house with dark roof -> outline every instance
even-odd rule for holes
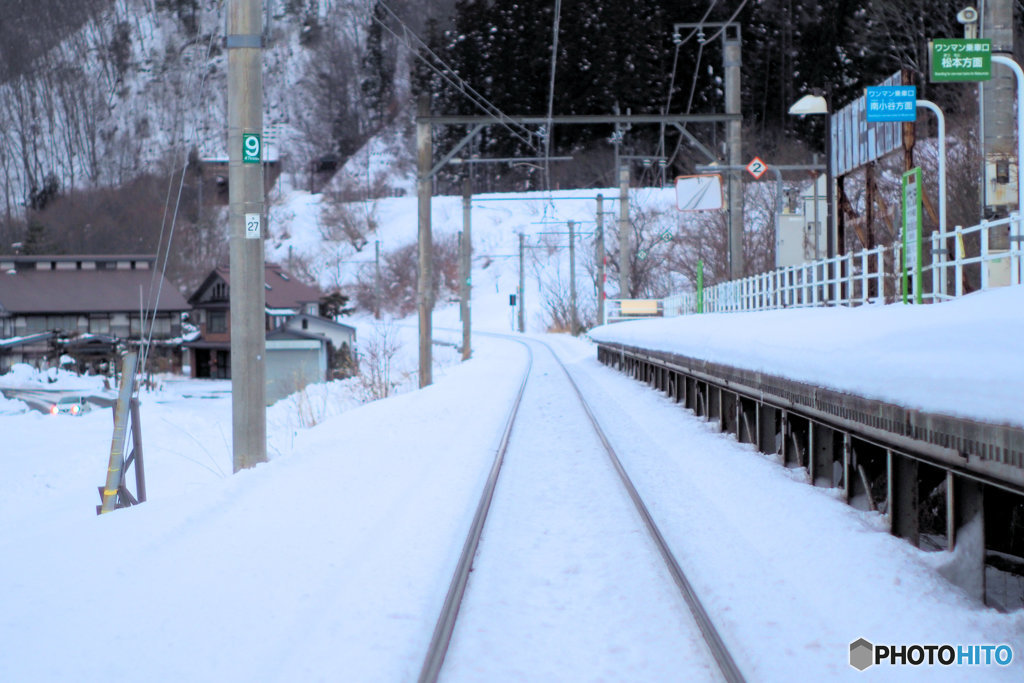
[[[318,316],[319,304],[324,292],[299,281],[278,265],[265,264],[265,280],[266,370],[268,386],[267,399],[272,402],[309,384],[333,377],[339,359],[355,357],[356,328]],[[193,308],[192,319],[200,328],[199,338],[186,344],[191,353],[191,376],[202,378],[230,378],[230,270],[225,267],[219,267],[210,273],[188,300]]]
[[[118,344],[138,344],[145,338],[166,343],[182,337],[182,315],[188,311],[188,304],[179,292],[154,268],[156,257],[144,255],[1,255],[0,260],[0,349],[0,373],[15,363],[55,364],[61,354],[71,355],[83,365],[95,365],[115,359]],[[180,351],[176,356],[172,345],[159,353],[169,370],[180,364]]]

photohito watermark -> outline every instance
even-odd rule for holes
[[[1013,649],[1007,644],[939,645],[930,644],[890,645],[875,645],[861,637],[850,644],[849,664],[861,672],[874,665],[905,666],[1007,666],[1013,661]]]

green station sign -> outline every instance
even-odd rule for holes
[[[930,58],[930,82],[954,82],[991,80],[991,39],[935,39],[931,41]]]
[[[262,150],[261,143],[261,138],[260,134],[254,133],[244,133],[242,136],[242,161],[247,164],[252,163],[260,163]]]

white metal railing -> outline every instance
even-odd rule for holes
[[[930,245],[933,260],[929,267],[931,279],[931,291],[923,296],[932,301],[940,301],[962,296],[965,292],[965,276],[971,268],[977,270],[981,290],[1008,285],[1020,285],[1024,280],[1024,242],[1022,224],[1015,215],[1009,218],[992,221],[984,221],[978,225],[964,229],[958,225],[951,231],[937,231],[932,233]],[[979,247],[976,255],[969,255],[964,240],[978,234]],[[991,247],[994,233],[999,235],[997,248]],[[1002,239],[1005,231],[1007,240]]]
[[[897,243],[783,268],[704,288],[702,312],[732,312],[820,306],[850,306],[901,300],[902,244]],[[937,231],[925,242],[920,283],[912,275],[908,301],[914,302],[919,287],[922,301],[935,302],[964,295],[968,278],[972,283],[970,291],[1008,285],[1020,285],[1024,280],[1024,229],[1017,213],[1009,218],[981,223],[967,229],[957,226],[953,231]],[[697,313],[699,304],[696,292],[667,296],[663,301],[663,315],[667,317]]]

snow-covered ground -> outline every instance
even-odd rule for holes
[[[473,361],[449,368],[433,387],[345,411],[305,430],[271,417],[272,439],[291,447],[267,464],[231,477],[230,402],[221,383],[167,382],[163,390],[142,398],[149,503],[96,518],[97,486],[104,481],[111,428],[109,411],[98,411],[76,418],[33,413],[0,417],[6,494],[0,501],[3,604],[0,620],[0,679],[16,681],[101,680],[113,664],[146,680],[412,680],[417,672],[524,362],[521,347],[499,339],[479,338]],[[591,399],[636,482],[751,680],[817,680],[861,676],[846,663],[849,642],[861,637],[884,643],[1011,644],[1018,655],[1024,645],[1024,614],[1004,615],[972,602],[938,575],[945,554],[928,554],[886,534],[882,517],[850,509],[832,492],[808,486],[792,471],[714,431],[650,389],[597,364],[586,341],[558,340],[558,347]],[[513,438],[527,441],[506,464],[521,480],[496,492],[497,523],[484,535],[484,546],[513,547],[509,565],[489,559],[487,580],[466,614],[497,618],[480,637],[457,633],[451,680],[522,680],[537,670],[540,680],[673,680],[677,649],[697,647],[686,629],[685,606],[625,612],[637,618],[611,632],[586,604],[541,602],[531,581],[578,590],[603,576],[662,577],[638,571],[634,536],[643,545],[639,522],[627,516],[621,543],[596,551],[581,538],[560,556],[543,542],[550,533],[572,534],[580,516],[573,507],[555,505],[570,491],[593,492],[587,519],[617,510],[628,515],[601,460],[536,470],[550,456],[559,421],[539,418],[524,422]],[[903,677],[1020,680],[1019,658],[1011,667],[899,670]],[[515,639],[537,622],[550,625],[542,642],[517,650]],[[518,503],[525,481],[547,481],[529,505]],[[572,397],[554,392],[537,409],[543,415]],[[580,429],[580,454],[592,452]]]
[[[94,515],[110,452],[111,416],[105,408],[75,418],[0,407],[0,558],[0,681],[98,681],[122,674],[153,681],[405,681],[415,679],[526,360],[521,344],[477,334],[472,361],[460,363],[454,350],[435,346],[435,384],[419,392],[410,374],[398,396],[363,405],[356,381],[320,385],[267,409],[270,462],[232,476],[229,383],[166,378],[141,400],[149,502],[100,517]],[[883,517],[844,506],[836,492],[804,485],[801,474],[719,433],[647,387],[598,364],[591,342],[544,334],[573,372],[749,680],[1020,680],[1024,674],[1024,613],[1003,614],[973,602],[938,573],[948,555],[921,551],[886,533]],[[698,644],[688,630],[685,608],[669,597],[657,610],[623,603],[616,629],[608,626],[609,613],[589,604],[618,586],[607,577],[636,576],[657,597],[662,579],[642,561],[643,531],[622,507],[585,430],[560,409],[569,396],[556,388],[534,393],[533,416],[514,431],[508,482],[495,493],[495,524],[485,531],[481,553],[489,583],[470,581],[468,611],[480,626],[456,634],[448,680],[689,680],[692,671],[675,668]],[[676,350],[927,407],[1024,425],[1020,406],[1022,290],[1017,287],[923,308],[892,306],[711,316],[615,325],[592,334]],[[883,644],[1010,644],[1015,654],[1012,666],[874,667],[861,674],[848,665],[849,644],[860,637]],[[513,318],[507,299],[519,275],[512,259],[494,258],[473,272],[475,329],[509,334]],[[510,254],[518,226],[539,232],[531,213],[494,207],[507,217],[474,221],[478,253]],[[614,541],[596,545],[577,531],[580,513],[562,503],[572,491],[589,491],[587,520],[608,519]],[[389,332],[404,341],[395,374],[415,368],[415,325],[400,321]],[[455,340],[458,307],[442,304],[433,317],[438,337]],[[396,210],[387,240],[414,233],[413,213]],[[535,599],[554,585],[589,596],[555,602]],[[576,542],[562,552],[546,541],[557,532]],[[359,319],[361,346],[375,334],[372,320]],[[446,229],[456,226],[462,215],[453,200]],[[527,295],[532,307],[540,291],[531,273]],[[545,387],[556,371],[542,368],[535,383]],[[531,338],[543,330],[540,316],[530,315]],[[972,398],[951,403],[947,385]],[[487,548],[516,561],[496,563]]]

